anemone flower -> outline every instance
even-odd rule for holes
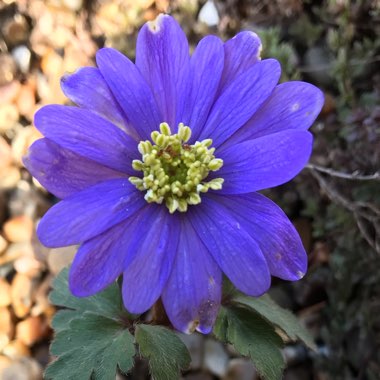
[[[138,314],[147,311],[160,297],[170,320],[176,329],[186,332],[197,330],[203,333],[211,332],[221,301],[221,285],[223,272],[242,293],[258,297],[269,289],[272,276],[292,281],[302,278],[307,268],[307,256],[296,230],[280,208],[257,191],[283,184],[298,174],[308,161],[312,148],[312,135],[307,131],[321,110],[323,99],[322,92],[311,84],[295,81],[279,84],[280,64],[274,59],[260,60],[261,42],[256,34],[246,31],[223,43],[218,37],[209,35],[202,39],[191,56],[186,36],[175,19],[161,14],[155,21],[146,23],[138,33],[135,63],[113,48],[101,48],[96,55],[97,67],[85,67],[62,78],[62,90],[76,106],[47,105],[35,114],[35,124],[45,137],[34,142],[24,164],[39,182],[62,201],[52,207],[41,220],[37,231],[40,241],[49,248],[81,244],[70,270],[69,281],[71,292],[78,297],[94,295],[123,275],[122,293],[125,309]]]

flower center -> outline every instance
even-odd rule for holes
[[[177,210],[181,212],[187,211],[188,205],[195,205],[201,202],[200,193],[206,193],[209,189],[220,190],[224,181],[222,178],[216,178],[209,181],[204,181],[210,171],[217,171],[223,166],[223,160],[214,157],[215,148],[210,148],[213,140],[207,139],[192,145],[187,144],[191,136],[191,129],[182,123],[178,124],[178,134],[172,134],[169,125],[165,123],[160,123],[160,131],[151,132],[152,142],[147,140],[139,142],[138,149],[142,156],[142,160],[133,160],[132,165],[133,169],[142,172],[142,177],[129,176],[129,181],[141,191],[146,191],[145,200],[149,203],[154,202],[160,204],[164,201],[171,214]]]

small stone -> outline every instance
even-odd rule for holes
[[[251,361],[241,358],[237,358],[231,360],[228,366],[227,374],[223,378],[223,380],[258,380],[259,377],[255,368]]]
[[[0,355],[0,379],[3,379],[3,374],[4,370],[10,366],[12,362],[13,361],[9,358],[3,355]]]
[[[19,169],[13,166],[10,167],[9,166],[5,173],[1,174],[0,175],[0,190],[6,190],[14,188],[17,184],[21,177]]]
[[[3,133],[13,128],[19,118],[19,114],[17,106],[13,104],[3,104],[1,105],[0,106],[0,133]]]
[[[19,81],[15,80],[11,81],[11,82],[0,87],[0,104],[12,103],[17,98],[21,85]]]
[[[32,346],[32,345],[40,340],[44,337],[47,330],[46,322],[43,322],[41,317],[28,317],[28,318],[18,323],[16,327],[16,339],[20,340],[23,343],[28,346]]]
[[[16,243],[27,242],[31,241],[32,235],[33,235],[34,225],[33,221],[30,217],[25,215],[14,217],[6,222],[3,227],[4,235],[10,242]]]
[[[53,274],[57,274],[64,268],[70,265],[78,249],[78,246],[67,246],[69,247],[56,248],[49,250],[47,261],[49,269]]]
[[[9,366],[4,369],[2,375],[1,380],[42,380],[42,369],[38,362],[33,359],[25,357],[23,357],[13,362]]]
[[[14,311],[15,315],[19,318],[24,318],[29,312],[32,306],[33,302],[33,284],[31,279],[27,276],[23,274],[18,273],[13,277],[11,292],[12,304]]]
[[[5,307],[1,307],[0,310],[0,335],[4,335],[8,337],[10,339],[12,339],[14,332],[14,328],[11,315],[9,308]],[[1,340],[4,341],[4,339]]]
[[[11,53],[15,61],[17,66],[21,72],[25,74],[28,73],[30,66],[31,56],[31,52],[26,46],[22,45],[14,48]]]
[[[13,81],[14,78],[17,70],[17,67],[15,62],[11,55],[10,55],[6,53],[0,53],[0,86],[6,85],[7,84]]]
[[[35,88],[32,83],[27,83],[21,87],[20,92],[16,101],[16,104],[18,108],[20,114],[26,117],[27,119],[32,120],[36,105],[35,92]]]
[[[0,332],[0,351],[3,351],[4,347],[5,347],[9,344],[10,340],[10,339],[7,334],[3,333]]]
[[[62,4],[66,7],[72,11],[76,12],[76,11],[80,10],[83,4],[83,0],[62,0]]]
[[[12,161],[12,154],[10,146],[4,138],[0,136],[0,173],[3,173],[6,168],[11,165]]]
[[[8,245],[7,241],[6,241],[2,235],[0,235],[0,254],[2,254],[4,252]]]
[[[35,277],[40,273],[43,268],[43,264],[34,257],[26,256],[24,256],[19,258],[14,262],[14,269],[19,273],[24,274],[31,278]]]
[[[6,21],[2,26],[2,30],[4,37],[8,44],[13,46],[18,44],[27,40],[28,36],[29,30],[28,24],[26,18],[20,14],[16,14],[13,18]]]
[[[208,370],[213,374],[221,377],[226,374],[228,365],[229,357],[226,352],[223,345],[219,342],[208,338],[205,342],[204,368]]]
[[[180,338],[186,346],[190,354],[191,358],[190,369],[195,370],[199,370],[202,366],[203,359],[204,343],[204,338],[201,334],[193,333],[188,335],[186,334],[179,334]]]
[[[31,354],[30,350],[29,349],[25,344],[18,340],[14,340],[10,342],[3,348],[3,353],[9,357],[13,359],[15,359],[24,356],[30,356]]]
[[[11,304],[11,289],[10,285],[5,279],[1,278],[0,279],[0,307],[5,307]]]
[[[13,159],[18,165],[23,166],[22,159],[27,153],[28,149],[33,142],[42,137],[41,133],[33,126],[29,126],[19,129],[16,135],[12,142],[12,153]],[[29,114],[29,118],[31,117],[35,109],[34,96],[34,92],[26,96],[32,96],[34,99],[29,99],[30,103],[27,109],[26,105],[22,106],[25,117]],[[28,89],[24,91],[29,91]]]
[[[33,249],[30,243],[14,243],[10,245],[9,246],[6,250],[0,257],[0,266],[4,265],[11,262],[24,255],[29,255],[29,256],[33,254]]]
[[[199,14],[198,19],[201,23],[202,22],[211,27],[212,26],[216,26],[218,25],[220,20],[219,16],[218,11],[213,0],[208,0],[203,6],[200,11]]]

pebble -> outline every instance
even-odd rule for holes
[[[6,85],[7,84],[13,81],[14,78],[17,70],[17,67],[15,62],[11,55],[10,55],[6,53],[0,53],[0,86]]]
[[[83,2],[83,0],[62,0],[62,4],[69,9],[74,12],[78,11],[82,8]]]
[[[34,228],[34,222],[29,216],[25,215],[21,215],[12,218],[5,223],[3,227],[4,235],[10,242],[15,243],[30,242],[32,237]]]
[[[0,336],[4,337],[5,336],[9,339],[12,339],[14,332],[14,327],[12,321],[11,313],[8,307],[0,307]],[[0,339],[4,342],[4,338]],[[8,343],[7,341],[6,344]]]
[[[27,40],[29,32],[29,27],[26,18],[20,14],[16,14],[13,18],[6,21],[3,25],[1,29],[7,44],[13,46],[18,44]]]
[[[5,250],[7,248],[8,244],[6,240],[1,234],[0,236],[0,254],[2,254]]]
[[[4,138],[0,136],[0,173],[3,173],[6,168],[12,163],[12,154],[10,146]]]
[[[17,66],[21,72],[25,74],[28,73],[30,67],[31,57],[31,52],[26,46],[22,45],[21,45],[14,48],[11,53],[13,58],[15,61]]]
[[[12,81],[0,87],[0,104],[13,103],[11,102],[15,101],[18,95],[21,85],[19,81],[15,80]]]
[[[0,278],[0,307],[5,307],[11,304],[11,297],[10,293],[11,289],[10,285],[5,279],[1,278]]]
[[[28,346],[32,346],[32,345],[40,340],[45,336],[47,328],[46,323],[42,321],[42,318],[38,316],[32,316],[34,317],[29,317],[20,322],[16,326],[16,338],[23,343]]]
[[[15,361],[5,368],[3,370],[1,376],[1,380],[42,380],[42,369],[38,362],[30,358],[23,357]]]
[[[32,121],[34,114],[36,106],[35,90],[35,86],[31,83],[27,83],[21,87],[18,97],[16,101],[16,104],[21,115],[26,117],[30,121]]]
[[[229,356],[227,354],[223,344],[217,341],[210,339],[206,339],[205,343],[204,368],[208,370],[213,374],[221,377],[226,374],[229,360]]]
[[[191,360],[190,369],[197,370],[202,367],[204,348],[204,338],[202,335],[195,333],[191,334],[179,334],[179,336],[186,346],[191,356]]]
[[[259,377],[255,368],[251,361],[247,359],[239,358],[235,358],[237,359],[232,359],[229,363],[226,375],[223,378],[223,380],[258,380]]]
[[[0,190],[7,190],[15,187],[21,177],[20,171],[17,167],[12,166],[8,168],[6,172],[2,174],[0,172]]]
[[[14,340],[10,342],[3,348],[3,353],[9,357],[13,359],[16,359],[20,357],[26,356],[30,356],[31,354],[30,350],[25,344],[18,340]]]
[[[33,142],[42,137],[41,133],[33,126],[26,126],[28,127],[21,128],[16,135],[12,142],[12,155],[14,160],[19,166],[23,166],[22,159],[27,153],[30,146]],[[33,99],[30,99],[29,110],[25,109],[25,112],[31,116],[34,111],[35,107],[34,98],[34,93],[33,95]]]
[[[77,246],[69,246],[67,247],[57,248],[51,249],[48,253],[47,261],[50,272],[56,275],[64,268],[70,265],[78,249]]]
[[[198,21],[202,22],[211,27],[213,26],[217,26],[218,25],[220,20],[219,16],[218,11],[213,0],[208,0],[203,6],[200,11],[198,17]]]
[[[24,318],[29,313],[33,303],[33,284],[31,279],[27,276],[23,274],[17,273],[16,274],[13,279],[12,284],[11,292],[12,304],[15,315],[19,318]]]
[[[33,248],[30,243],[14,243],[9,245],[5,252],[0,256],[0,266],[4,265],[13,261],[22,256],[27,255],[27,256],[33,254]]]
[[[19,114],[17,106],[14,104],[1,104],[0,107],[0,134],[5,132],[10,129],[12,129],[17,122],[19,118]]]

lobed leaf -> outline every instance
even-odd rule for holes
[[[288,310],[282,308],[273,301],[268,295],[264,295],[258,298],[255,298],[242,295],[239,295],[234,298],[233,302],[244,306],[256,312],[266,319],[266,320],[282,330],[290,339],[294,341],[298,339],[305,343],[311,349],[315,350],[316,346],[312,337],[305,327],[301,325],[297,318]]]
[[[141,355],[149,360],[149,365],[152,376],[155,380],[177,380],[180,376],[180,370],[188,367],[191,360],[190,355],[185,345],[175,333],[168,329],[160,326],[146,325],[139,325],[136,327],[135,338],[137,343],[138,343]]]
[[[58,276],[53,285],[53,290],[50,296],[51,301],[57,305],[67,307],[68,309],[58,311],[52,322],[56,335],[50,349],[52,354],[59,357],[50,364],[45,372],[45,379],[64,380],[79,379],[114,380],[118,366],[121,371],[126,373],[132,368],[135,352],[134,339],[123,323],[126,313],[122,307],[118,286],[114,284],[104,291],[95,296],[80,299],[72,296],[68,288],[68,270],[64,269]]]
[[[284,359],[280,350],[283,344],[282,340],[276,333],[273,326],[259,315],[246,309],[239,307],[234,306],[227,308],[222,308],[214,328],[214,333],[218,339],[232,344],[240,354],[250,357],[260,375],[267,380],[277,380],[281,378],[283,370],[285,366]]]

